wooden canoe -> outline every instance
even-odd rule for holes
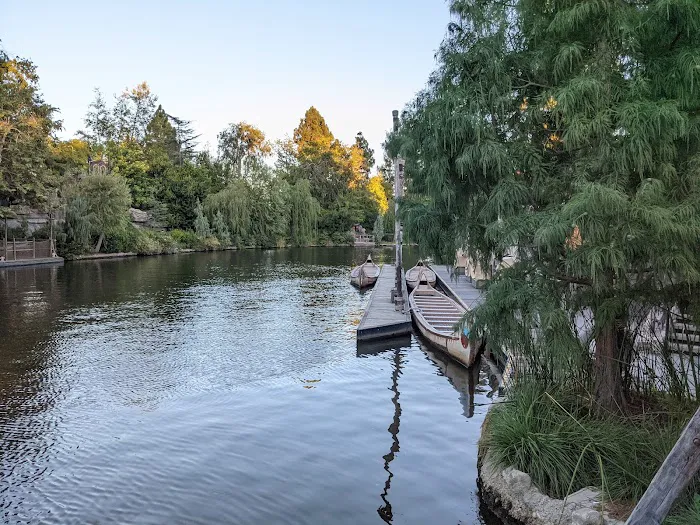
[[[430,286],[422,277],[420,283],[409,296],[409,304],[414,322],[421,333],[432,345],[448,354],[465,366],[469,367],[473,364],[475,357],[475,344],[471,342],[466,331],[459,332],[455,328],[466,312],[465,308]]]
[[[374,285],[379,277],[381,268],[373,262],[370,255],[364,263],[356,267],[350,273],[351,283],[361,289]]]
[[[415,266],[406,271],[405,278],[407,287],[409,291],[414,289],[418,285],[421,273],[422,272],[429,285],[434,287],[436,283],[436,274],[420,260]]]

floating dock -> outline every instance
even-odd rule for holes
[[[35,258],[11,260],[0,261],[0,269],[19,267],[42,266],[52,265],[55,266],[62,266],[65,260],[61,257],[49,257],[47,258]]]
[[[439,286],[449,295],[467,309],[471,310],[483,301],[483,291],[475,286],[466,275],[455,273],[453,268],[448,265],[433,265],[429,267],[435,272]]]
[[[357,342],[389,338],[411,333],[412,327],[411,317],[408,308],[408,301],[404,304],[405,311],[397,311],[391,300],[391,291],[394,287],[395,273],[395,265],[384,264],[382,268],[378,279],[371,293],[370,300],[357,330]],[[405,287],[405,281],[402,277],[402,283],[404,290],[404,297],[408,297]]]

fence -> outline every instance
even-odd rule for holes
[[[354,234],[354,245],[358,246],[365,245],[370,245],[374,246],[375,242],[373,235]]]
[[[21,260],[52,257],[54,252],[52,240],[43,240],[39,241],[35,240],[19,241],[14,240],[10,241],[5,238],[0,245],[0,257],[7,261],[16,260]]]

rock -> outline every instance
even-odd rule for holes
[[[526,492],[532,486],[532,482],[531,478],[528,474],[511,467],[504,469],[502,476],[510,490],[515,493],[522,494]]]
[[[583,508],[574,511],[571,515],[571,520],[572,525],[599,525],[604,522],[602,518],[601,513],[592,509],[588,508]]]
[[[589,487],[588,488],[584,488],[570,495],[566,499],[567,505],[572,504],[576,506],[594,507],[600,502],[600,493],[593,488]]]
[[[132,208],[130,208],[129,211],[132,222],[139,224],[146,224],[149,220],[149,214],[145,211],[140,210]]]

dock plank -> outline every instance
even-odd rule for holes
[[[472,309],[480,304],[483,300],[483,292],[472,283],[467,276],[454,274],[452,267],[444,265],[433,265],[429,267],[435,272],[440,286],[445,289],[452,298],[458,301],[467,309]]]
[[[368,306],[357,329],[357,341],[364,341],[392,337],[411,333],[411,317],[408,311],[396,311],[395,306],[391,301],[391,291],[394,287],[395,265],[384,264],[382,268],[380,275],[372,291]]]

